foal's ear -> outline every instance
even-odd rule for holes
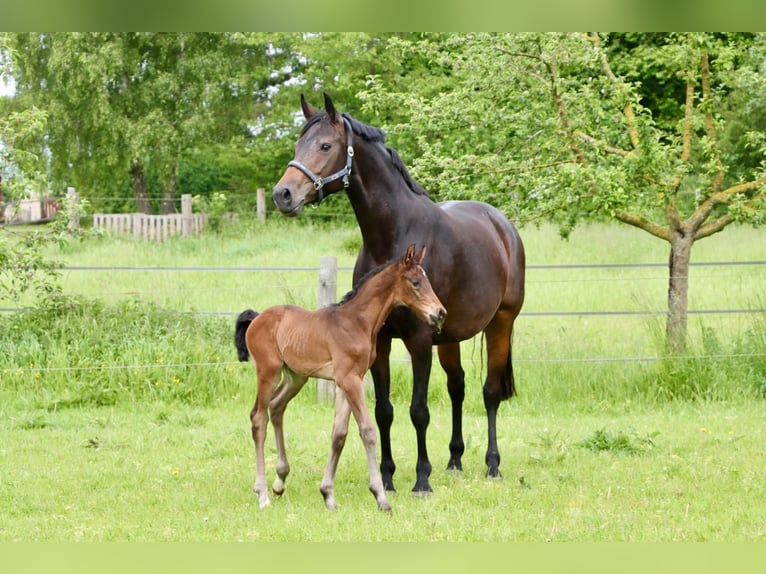
[[[425,244],[415,258],[415,262],[420,266],[425,256],[426,251],[426,247]]]
[[[306,120],[308,120],[312,117],[317,114],[317,109],[313,107],[310,103],[307,102],[303,94],[301,94],[300,100],[303,113]]]
[[[412,262],[414,257],[415,244],[411,244],[408,248],[402,260],[402,263],[407,266],[411,265]]]
[[[325,91],[324,95],[325,105],[325,109],[330,119],[333,123],[337,123],[339,119],[339,115],[335,108],[333,103],[329,95]]]

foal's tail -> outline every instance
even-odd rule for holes
[[[247,329],[252,321],[260,314],[253,310],[249,309],[240,313],[236,321],[234,339],[239,361],[246,362],[249,358],[249,353],[246,344],[245,336]]]

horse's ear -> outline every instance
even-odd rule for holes
[[[337,123],[339,119],[339,115],[329,95],[325,91],[324,95],[325,105],[325,109],[330,119],[333,123]]]
[[[403,265],[408,266],[412,263],[414,255],[415,245],[413,244],[408,247],[408,248],[404,256],[401,261]]]
[[[311,104],[307,102],[303,94],[302,93],[300,98],[301,106],[305,119],[308,120],[312,117],[317,114],[317,110]]]
[[[418,254],[415,258],[415,262],[419,265],[421,265],[426,253],[426,247],[424,244],[423,246]]]

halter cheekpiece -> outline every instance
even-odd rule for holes
[[[324,178],[318,176],[311,171],[308,167],[297,161],[293,160],[287,164],[300,170],[311,180],[318,195],[316,203],[317,205],[324,199],[323,189],[325,185],[338,179],[342,179],[344,188],[349,188],[349,177],[351,173],[352,162],[354,154],[353,141],[353,132],[347,119],[344,116],[343,120],[347,136],[347,154],[345,167],[339,171],[331,175]]]

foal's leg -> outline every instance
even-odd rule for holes
[[[500,456],[497,444],[496,425],[496,417],[500,402],[509,398],[508,387],[512,385],[513,377],[511,362],[511,343],[510,339],[514,316],[510,311],[500,309],[485,330],[487,349],[487,376],[483,391],[485,408],[487,413],[488,435],[488,444],[485,459],[487,466],[487,477],[502,478],[499,468]]]
[[[365,401],[362,376],[353,375],[343,378],[339,377],[338,384],[345,394],[349,406],[355,417],[359,430],[360,436],[366,451],[370,479],[369,488],[376,500],[379,510],[390,511],[391,507],[386,495],[381,476],[376,463],[376,430]],[[348,426],[348,413],[345,417],[346,431]]]
[[[452,433],[449,445],[450,456],[447,468],[449,470],[462,470],[462,464],[461,459],[464,452],[464,445],[462,429],[462,414],[465,391],[465,382],[464,371],[461,365],[460,356],[460,343],[451,343],[438,346],[438,354],[441,365],[447,376],[447,386],[451,402],[452,416]]]
[[[282,381],[270,403],[269,409],[271,414],[272,427],[274,426],[277,454],[277,476],[272,485],[272,492],[278,496],[282,495],[285,489],[285,480],[291,470],[287,459],[284,439],[283,424],[284,413],[289,402],[303,387],[308,377],[284,369]]]
[[[424,324],[423,328],[418,330],[414,336],[403,341],[411,356],[413,373],[413,385],[410,412],[410,417],[416,431],[417,443],[416,481],[413,490],[413,494],[431,494],[432,489],[428,480],[432,469],[427,452],[426,434],[430,419],[430,415],[427,403],[428,386],[432,362],[432,347],[430,330]]]
[[[331,510],[337,510],[337,503],[334,494],[334,483],[338,462],[346,440],[348,429],[351,409],[344,392],[338,387],[336,389],[335,412],[331,441],[331,450],[320,487],[320,491],[324,498],[326,507]]]
[[[251,420],[252,434],[255,445],[256,457],[256,478],[253,491],[258,495],[260,508],[264,508],[270,504],[266,479],[264,446],[269,416],[269,403],[274,387],[278,381],[279,369],[270,369],[265,366],[258,365],[256,368],[258,380],[258,390],[256,400],[250,416]]]

